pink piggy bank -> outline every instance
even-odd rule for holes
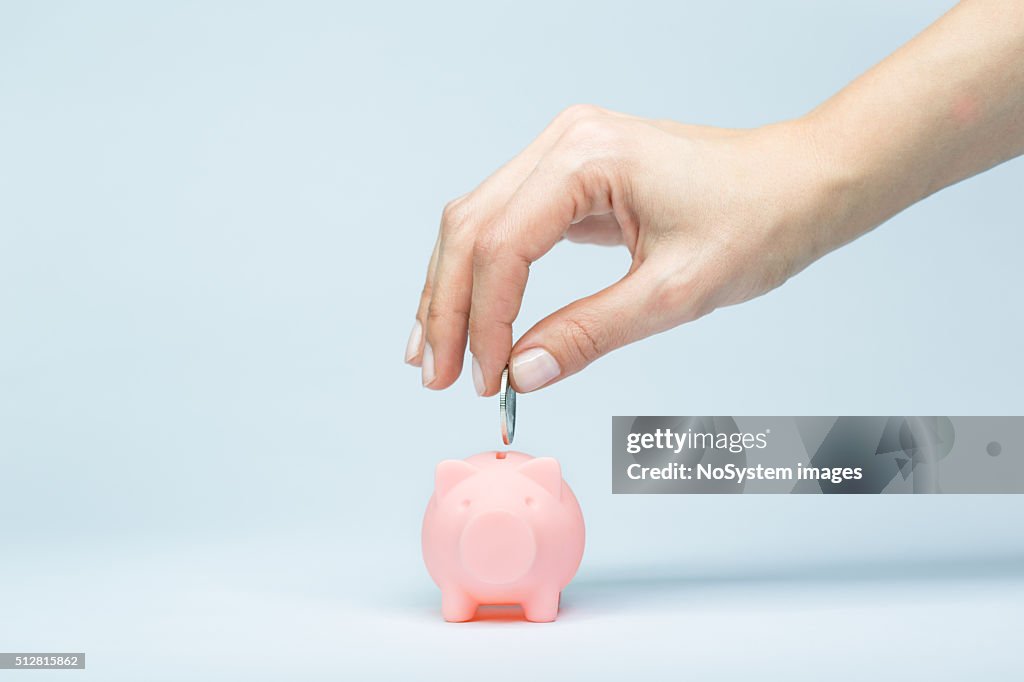
[[[534,458],[519,452],[486,452],[461,460],[443,460],[436,468],[434,493],[427,506],[422,531],[423,554],[429,573],[442,592],[442,615],[447,621],[458,622],[471,620],[480,604],[521,604],[526,620],[537,622],[552,622],[557,614],[561,590],[570,582],[580,564],[584,547],[584,523],[578,501],[562,477],[559,462],[551,457]]]

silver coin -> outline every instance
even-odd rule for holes
[[[508,445],[512,443],[514,437],[516,418],[516,394],[509,380],[509,369],[507,365],[502,372],[499,396],[500,420],[501,437],[504,444]]]

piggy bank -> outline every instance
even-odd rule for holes
[[[559,462],[551,457],[535,458],[519,452],[486,452],[461,460],[443,460],[436,468],[434,492],[427,506],[422,531],[422,548],[427,569],[442,593],[442,616],[449,622],[472,620],[479,605],[519,604],[528,621],[551,622],[557,615],[561,590],[570,582],[580,564],[584,547],[584,523],[578,501],[562,477]]]

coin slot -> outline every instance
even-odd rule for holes
[[[496,452],[495,454],[495,458],[499,460],[503,460],[507,457],[505,452]]]

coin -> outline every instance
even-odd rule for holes
[[[499,395],[500,427],[502,440],[505,445],[511,444],[514,437],[516,417],[516,394],[509,380],[509,368],[507,365],[502,372]]]

